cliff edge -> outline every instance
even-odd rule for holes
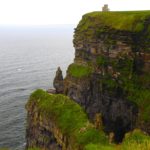
[[[126,133],[135,129],[136,128],[143,130],[146,134],[150,134],[150,11],[133,11],[129,12],[94,12],[84,15],[75,30],[74,39],[73,41],[75,49],[75,58],[73,64],[69,65],[66,76],[63,80],[60,68],[58,70],[54,82],[54,86],[56,89],[56,95],[62,94],[65,95],[78,104],[79,104],[86,113],[91,123],[97,131],[97,127],[95,124],[95,118],[100,115],[103,126],[102,130],[108,135],[112,136],[115,143],[121,143]],[[27,143],[28,147],[38,146],[36,139],[32,145],[33,136],[41,129],[36,128],[36,132],[33,132],[32,137],[30,134],[33,128],[31,128],[34,124],[34,119],[38,125],[40,122],[39,117],[30,119],[34,112],[39,112],[34,102],[30,102],[33,109],[28,109],[31,107],[27,107],[28,113]],[[59,138],[55,135],[55,130],[51,130],[50,133],[58,143],[62,146],[59,142]],[[49,105],[41,105],[45,107],[42,111],[45,109],[50,110]],[[49,120],[46,119],[49,123],[54,122],[49,117]],[[71,134],[66,136],[70,143],[70,138]],[[73,120],[79,117],[78,113],[75,117],[72,118]],[[55,104],[53,104],[54,109],[60,109],[55,107]],[[85,149],[79,146],[77,149]],[[44,127],[45,132],[49,129]],[[56,121],[54,126],[58,127]],[[62,108],[62,114],[64,111]],[[45,119],[41,122],[43,123]],[[69,149],[73,150],[74,148]],[[61,122],[63,122],[62,118]]]

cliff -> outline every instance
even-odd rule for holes
[[[56,89],[56,98],[60,94],[65,95],[81,106],[90,120],[91,124],[95,124],[95,118],[100,114],[103,126],[103,131],[108,135],[114,134],[113,139],[116,143],[121,143],[126,133],[136,128],[138,128],[150,135],[150,11],[134,11],[132,12],[95,12],[89,13],[83,16],[75,31],[73,43],[75,48],[75,56],[74,63],[68,67],[67,74],[63,80],[60,68],[58,70],[54,82],[54,86]],[[61,141],[55,133],[55,129],[48,129],[44,126],[38,124],[40,123],[45,124],[44,120],[57,127],[56,130],[62,130],[52,118],[46,119],[45,114],[43,118],[42,122],[38,116],[36,119],[34,111],[39,112],[36,103],[31,102],[31,107],[27,107],[28,113],[27,145],[32,147],[41,145],[43,144],[38,144],[38,138],[35,138],[34,134],[39,137],[43,136],[42,127],[52,135],[54,143],[59,143],[61,148],[64,142],[57,142]],[[65,135],[70,144],[71,142],[70,135],[72,138],[73,134],[71,131],[69,136]],[[45,107],[41,112],[45,109],[50,110],[49,105],[41,105]],[[70,116],[74,120],[80,116],[79,114],[75,117],[70,114]],[[54,109],[60,109],[55,107],[55,104],[51,104]],[[82,148],[80,146],[75,149],[84,149],[84,145]],[[64,111],[62,108],[61,110],[62,114]],[[72,140],[76,142],[77,138]],[[48,141],[49,145],[52,142]],[[65,134],[61,131],[63,135]],[[61,122],[63,122],[62,118]]]
[[[125,133],[137,127],[141,128],[147,132],[150,133],[150,86],[150,11],[145,12],[95,12],[84,15],[76,29],[74,36],[75,58],[74,63],[69,66],[66,77],[64,80],[64,93],[81,105],[86,111],[91,120],[93,119],[96,113],[101,113],[103,117],[104,129],[107,133],[111,132],[115,132],[115,140],[119,142],[121,141]]]
[[[89,122],[87,115],[79,105],[69,98],[63,95],[59,94],[49,94],[46,92],[42,90],[36,90],[30,97],[30,99],[27,104],[26,107],[28,111],[28,115],[27,120],[28,124],[27,129],[27,148],[32,147],[32,148],[37,147],[46,150],[84,150],[82,149],[88,150],[88,147],[92,144],[94,144],[100,147],[105,148],[111,148],[111,146],[109,146],[108,140],[106,136],[102,130],[97,130],[93,124]]]

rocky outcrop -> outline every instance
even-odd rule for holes
[[[53,85],[56,90],[56,93],[63,93],[64,88],[63,77],[62,72],[59,66],[56,72],[56,75],[53,82]]]

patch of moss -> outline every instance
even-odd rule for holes
[[[77,140],[80,145],[85,145],[89,144],[89,141],[92,141],[93,145],[95,142],[96,144],[100,142],[100,140],[102,144],[108,144],[108,142],[105,134],[103,134],[105,133],[101,131],[97,132],[98,131],[94,128],[89,128],[89,129],[82,133],[79,133],[78,137],[79,137]]]
[[[37,90],[31,95],[30,99],[27,104],[27,109],[30,109],[30,106],[32,106],[32,104],[36,105],[37,109],[38,112],[44,117],[49,119],[50,118],[56,123],[61,132],[69,137],[70,137],[70,142],[74,141],[73,145],[78,147],[78,146],[83,148],[88,144],[90,143],[97,144],[99,143],[103,145],[108,144],[108,141],[104,133],[96,130],[92,124],[88,120],[87,116],[83,110],[79,105],[69,98],[65,96],[60,94],[56,95],[51,95],[46,92],[42,90]]]
[[[139,109],[139,118],[140,120],[144,120],[146,122],[150,121],[150,90],[148,89],[136,88],[132,88],[134,89],[127,89],[129,90],[128,93],[128,100],[135,102],[138,105]]]
[[[98,56],[96,60],[98,66],[104,66],[105,67],[108,63],[108,61],[106,57],[102,56]]]
[[[115,150],[115,147],[107,145],[103,146],[105,145],[96,144],[98,145],[94,144],[88,144],[85,148],[85,150]]]
[[[150,137],[146,135],[141,131],[137,129],[133,130],[135,131],[126,134],[125,139],[124,139],[122,144],[121,147],[122,150],[149,150],[150,148]]]
[[[87,66],[79,64],[71,64],[68,69],[68,73],[72,76],[77,78],[88,77],[92,72],[92,68],[89,66]]]
[[[103,77],[101,82],[104,84],[102,85],[106,87],[104,88],[108,90],[110,94],[114,92],[115,90],[116,88],[117,90],[118,85],[117,81],[110,75],[109,74],[105,74]]]
[[[124,61],[126,65],[125,66],[121,66],[121,68],[119,68],[120,73],[119,80],[120,80],[122,84],[120,85],[124,91],[126,96],[127,96],[127,99],[137,104],[137,105],[139,109],[140,115],[139,114],[140,120],[149,121],[150,121],[150,108],[149,110],[150,102],[150,91],[148,85],[149,77],[144,75],[142,79],[140,74],[139,76],[136,72],[133,71],[133,61],[128,61],[128,59],[125,59]]]

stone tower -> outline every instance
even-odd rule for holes
[[[108,4],[106,4],[102,7],[102,11],[105,12],[109,11]]]

